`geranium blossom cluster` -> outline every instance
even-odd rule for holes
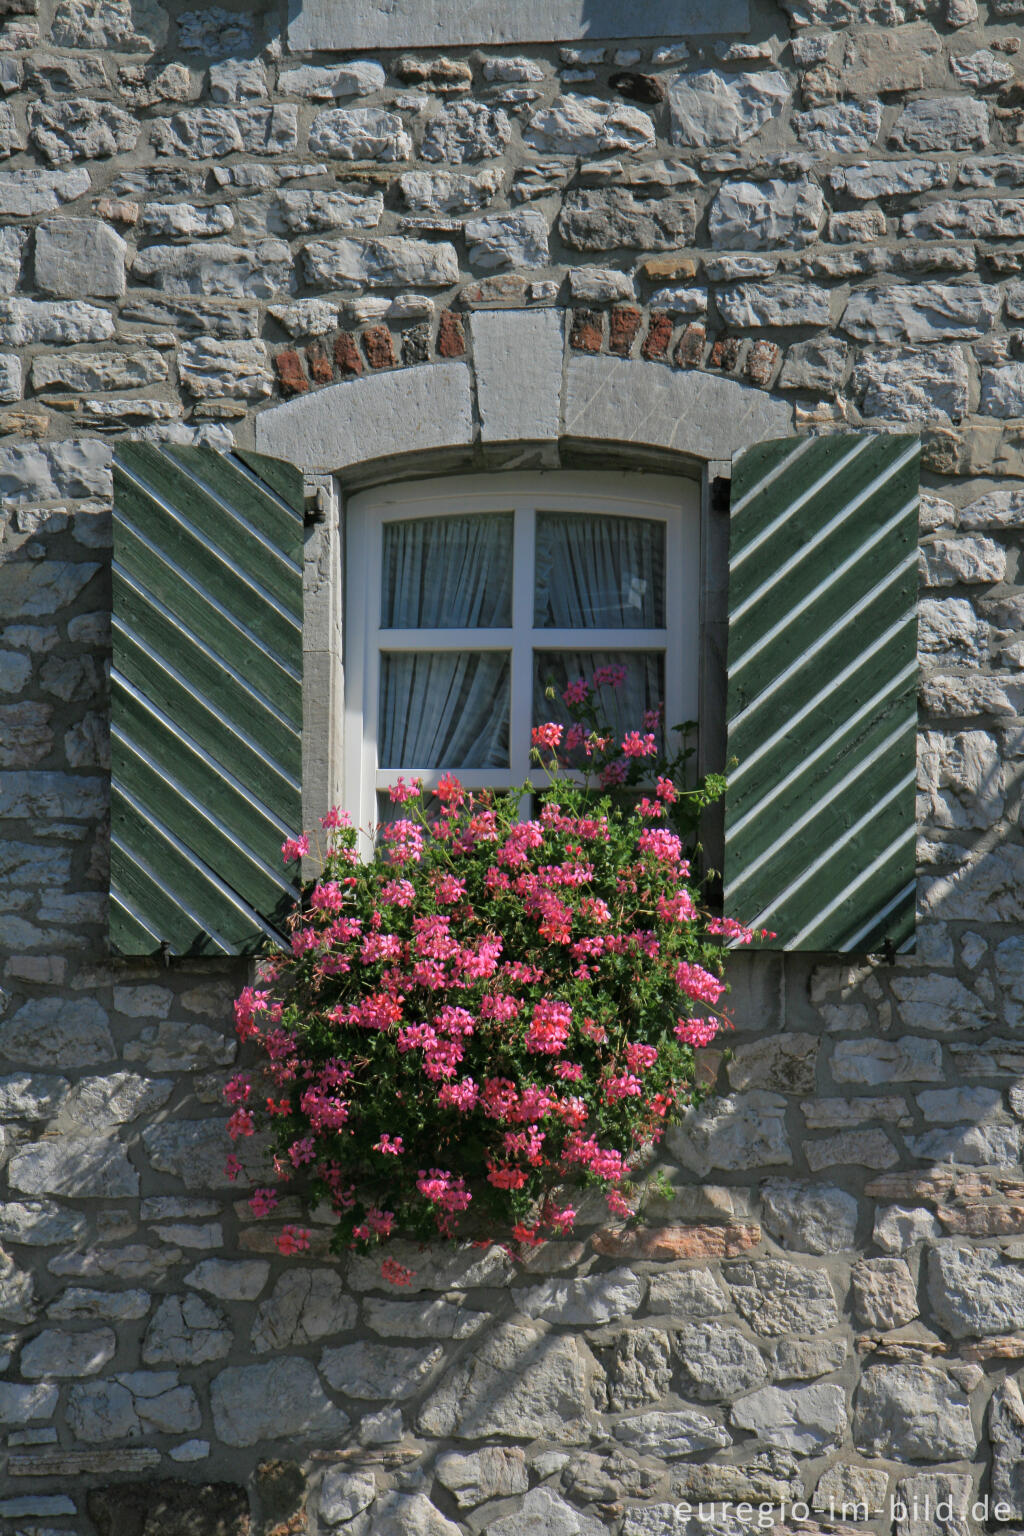
[[[275,1178],[251,1197],[253,1213],[271,1216],[287,1183],[312,1204],[326,1200],[336,1213],[335,1247],[374,1245],[397,1233],[425,1238],[465,1231],[530,1243],[573,1227],[572,1185],[597,1185],[615,1214],[631,1213],[632,1180],[666,1127],[696,1101],[694,1048],[709,1044],[723,1024],[724,960],[747,930],[703,913],[687,847],[673,822],[677,806],[691,794],[655,745],[655,723],[647,718],[618,744],[624,759],[646,771],[650,803],[666,812],[661,819],[555,773],[530,819],[521,819],[522,794],[471,794],[450,774],[433,789],[401,782],[392,796],[402,811],[361,861],[357,833],[336,810],[325,817],[322,870],[304,889],[289,949],[262,962],[259,980],[236,1000],[237,1033],[255,1049],[256,1066],[241,1070],[227,1087],[231,1135],[238,1141],[266,1128],[275,1142]],[[618,685],[618,668],[566,690],[574,712],[589,707],[593,687]],[[537,759],[562,750],[563,729],[551,721],[534,732]],[[282,1236],[283,1251],[302,1251],[308,1234],[290,1225]],[[286,844],[286,859],[309,851],[305,837]]]

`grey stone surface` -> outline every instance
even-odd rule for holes
[[[424,135],[421,153],[424,160],[452,164],[459,164],[499,156],[511,140],[512,126],[507,114],[501,107],[493,108],[479,102],[455,102],[447,106],[430,122]]]
[[[868,150],[875,142],[881,129],[882,119],[882,104],[877,101],[841,102],[825,105],[810,111],[794,114],[792,121],[797,135],[801,142],[820,154],[852,154]]]
[[[399,237],[383,237],[375,240],[338,240],[331,242],[308,242],[302,250],[307,281],[314,286],[351,288],[354,284],[378,287],[413,285],[444,288],[458,279],[458,260],[454,247],[446,242],[436,243]]]
[[[742,1095],[734,1095],[711,1101],[688,1121],[685,1133],[672,1128],[668,1136],[668,1146],[684,1165],[705,1177],[714,1169],[752,1169],[791,1164],[792,1156],[785,1125],[786,1100],[783,1096],[756,1090]]]
[[[855,1395],[854,1440],[862,1454],[914,1461],[947,1461],[972,1458],[978,1445],[965,1392],[944,1372],[928,1367],[913,1365],[874,1365],[865,1369]]]
[[[671,1460],[694,1453],[725,1448],[731,1444],[731,1437],[723,1427],[705,1415],[688,1408],[667,1412],[647,1412],[639,1417],[620,1420],[614,1431],[616,1439],[639,1455],[656,1455],[665,1460]]]
[[[847,304],[841,320],[842,328],[857,340],[875,343],[916,342],[968,339],[983,335],[993,328],[999,305],[999,295],[980,283],[958,284],[922,283],[895,285],[855,293]]]
[[[785,1261],[766,1259],[734,1263],[726,1268],[726,1277],[732,1299],[738,1311],[757,1333],[767,1336],[789,1333],[815,1333],[838,1324],[839,1317],[834,1294],[827,1275],[823,1270],[798,1267]]]
[[[474,265],[488,270],[509,266],[524,269],[546,267],[549,263],[548,238],[548,222],[542,213],[532,210],[513,213],[488,215],[467,221],[464,231],[469,247],[469,258]]]
[[[323,1378],[332,1389],[353,1398],[364,1400],[396,1399],[403,1400],[418,1394],[436,1370],[445,1355],[440,1346],[417,1347],[388,1345],[362,1341],[323,1350],[318,1366]]]
[[[993,1450],[992,1497],[1006,1506],[1008,1518],[1021,1518],[1024,1514],[1024,1402],[1018,1382],[1010,1376],[996,1390],[992,1398],[989,1419],[989,1434]]]
[[[671,1351],[667,1334],[657,1328],[635,1327],[623,1331],[618,1337],[609,1358],[608,1398],[610,1406],[616,1411],[627,1411],[647,1403],[656,1403],[665,1397],[672,1379]]]
[[[124,1148],[115,1141],[101,1135],[76,1135],[54,1141],[33,1143],[16,1153],[9,1165],[9,1183],[14,1190],[29,1194],[54,1194],[85,1198],[116,1198],[138,1194],[140,1176],[129,1161]]]
[[[392,374],[368,380],[357,393],[344,384],[318,392],[311,402],[313,409],[296,409],[305,402],[291,402],[273,408],[258,417],[257,442],[260,451],[280,455],[307,468],[340,468],[363,459],[471,442],[473,429],[469,371],[462,363],[449,363],[416,370],[406,375]]]
[[[437,1478],[453,1496],[460,1509],[471,1509],[491,1498],[506,1497],[527,1492],[529,1480],[524,1452],[518,1448],[486,1447],[480,1451],[463,1455],[456,1452],[444,1452],[436,1462]]]
[[[349,1426],[348,1416],[327,1398],[312,1363],[300,1357],[286,1357],[269,1363],[227,1368],[214,1378],[209,1392],[215,1430],[220,1441],[237,1448],[252,1445],[262,1440],[300,1437],[316,1442],[343,1435]]]
[[[364,197],[341,191],[331,191],[299,189],[284,189],[278,192],[276,202],[288,231],[297,234],[313,233],[334,229],[374,229],[380,222],[383,211],[383,196],[379,193]]]
[[[671,1312],[688,1319],[700,1319],[715,1316],[727,1310],[728,1302],[719,1282],[710,1270],[686,1269],[655,1272],[650,1277],[648,1303],[650,1310],[657,1312]]]
[[[487,1525],[488,1536],[605,1536],[607,1525],[593,1515],[585,1513],[566,1502],[549,1486],[535,1488],[526,1495],[518,1511]]]
[[[768,1361],[771,1374],[774,1380],[814,1379],[841,1369],[847,1359],[848,1351],[845,1339],[801,1339],[784,1337],[774,1341],[769,1352]]]
[[[78,301],[39,301],[23,298],[0,299],[0,342],[19,347],[44,343],[66,343],[107,340],[114,336],[114,320],[109,311],[92,304]]]
[[[889,136],[890,146],[906,151],[982,149],[989,139],[989,117],[986,103],[966,97],[950,97],[916,99],[904,106]]]
[[[512,10],[496,11],[479,0],[443,0],[427,15],[411,0],[404,0],[384,11],[369,0],[354,0],[342,19],[330,0],[292,0],[288,38],[293,51],[317,50],[445,47],[567,41],[578,38],[655,37],[748,30],[748,0],[717,0],[713,7],[704,0],[653,0],[640,15],[624,15],[615,0],[594,0],[583,14],[575,0],[523,0]]]
[[[229,1353],[233,1338],[226,1315],[196,1295],[188,1293],[180,1296],[168,1296],[160,1303],[148,1326],[142,1346],[142,1359],[147,1365],[164,1364],[190,1366],[221,1359]]]
[[[613,151],[629,152],[655,147],[655,126],[647,113],[627,104],[607,103],[598,98],[569,95],[552,107],[543,109],[533,115],[524,134],[524,143],[541,152],[568,155],[590,155]]]
[[[699,1401],[729,1401],[765,1383],[768,1373],[760,1351],[736,1328],[717,1323],[703,1323],[682,1328],[673,1335],[675,1351],[681,1366],[683,1396]]]
[[[343,160],[373,160],[388,162],[408,159],[412,151],[412,141],[399,115],[380,108],[337,108],[320,113],[314,119],[310,129],[309,146],[312,153],[328,155]]]
[[[841,1386],[833,1384],[816,1384],[811,1386],[794,1388],[764,1387],[734,1404],[731,1410],[732,1423],[753,1432],[769,1444],[803,1455],[821,1454],[840,1441],[847,1428],[845,1393]]]
[[[1024,364],[1010,364],[1003,367],[983,370],[981,384],[981,399],[980,408],[982,413],[1001,418],[1014,418],[1024,416]]]
[[[523,312],[483,311],[470,316],[481,433],[484,441],[547,440],[557,438],[559,430],[563,343],[562,319],[556,311]]]
[[[752,74],[728,74],[716,69],[675,75],[669,83],[668,95],[671,117],[671,140],[676,145],[698,148],[716,148],[741,143],[755,135],[766,123],[783,112],[790,102],[792,90],[785,76],[776,70]]]
[[[907,1082],[937,1082],[942,1080],[942,1052],[940,1042],[917,1036],[904,1036],[892,1041],[873,1040],[838,1040],[833,1050],[831,1068],[836,1082],[868,1086],[877,1086]]]
[[[30,140],[52,166],[65,166],[77,159],[107,158],[119,152],[134,149],[142,127],[130,114],[114,104],[82,99],[76,101],[33,104],[29,109]]]
[[[863,416],[910,422],[939,421],[958,424],[968,414],[970,374],[961,349],[950,344],[931,347],[874,348],[855,368],[852,388],[861,395]]]
[[[813,284],[802,284],[780,281],[776,282],[744,282],[718,291],[716,301],[720,314],[727,325],[744,329],[762,327],[827,326],[830,318],[829,291]]]
[[[421,1433],[469,1440],[495,1435],[528,1440],[540,1435],[565,1444],[580,1444],[589,1437],[587,1372],[593,1360],[585,1344],[570,1335],[542,1334],[514,1324],[499,1324],[447,1372],[419,1412],[417,1422]]]
[[[741,181],[725,183],[712,204],[708,216],[708,226],[713,246],[718,249],[774,249],[780,246],[803,247],[815,240],[824,218],[824,198],[816,182],[768,180],[761,182]]]
[[[278,89],[287,94],[295,94],[314,101],[328,100],[348,96],[363,96],[375,94],[384,87],[386,76],[383,66],[373,60],[355,60],[323,66],[305,65],[281,71],[278,77]]]
[[[861,1259],[851,1270],[851,1290],[853,1310],[858,1323],[867,1327],[889,1329],[901,1327],[919,1315],[916,1285],[907,1263],[901,1258]]]
[[[802,1252],[822,1254],[854,1249],[858,1216],[858,1203],[855,1197],[833,1184],[813,1184],[781,1179],[768,1179],[762,1186],[762,1213],[765,1226],[785,1247]]]
[[[853,165],[836,167],[829,172],[829,182],[834,191],[843,192],[858,201],[873,201],[879,198],[919,194],[948,184],[951,174],[949,165],[932,159],[917,160],[867,161]]]
[[[645,1289],[643,1280],[628,1269],[618,1269],[570,1281],[554,1279],[516,1294],[516,1306],[525,1316],[540,1318],[550,1323],[571,1324],[599,1324],[634,1314],[642,1303]]]
[[[51,1329],[44,1330],[27,1343],[21,1353],[19,1365],[21,1375],[31,1380],[51,1377],[76,1378],[94,1375],[110,1362],[116,1352],[116,1337],[112,1329],[102,1328],[89,1331],[72,1333]]]
[[[1016,1264],[1005,1261],[996,1250],[989,1248],[972,1248],[953,1241],[934,1243],[928,1253],[928,1291],[933,1310],[940,1324],[956,1338],[1008,1334],[1018,1329],[1024,1297],[1024,1271]]]
[[[34,357],[31,367],[31,381],[34,389],[59,388],[78,392],[135,389],[167,380],[169,376],[168,364],[164,356],[153,348],[141,347],[130,352],[114,351],[87,351]]]
[[[343,1467],[335,1467],[326,1472],[320,1487],[318,1507],[319,1517],[329,1525],[334,1526],[351,1521],[375,1500],[377,1489],[372,1472],[353,1472]]]
[[[266,345],[258,341],[228,341],[210,338],[182,342],[178,357],[179,377],[190,394],[197,399],[230,397],[254,400],[264,399],[272,393],[273,381]]]
[[[575,250],[605,252],[621,247],[647,250],[667,250],[689,242],[693,237],[696,225],[695,205],[691,199],[671,195],[660,199],[639,199],[630,189],[614,188],[610,190],[587,189],[569,192],[557,223],[563,241]]]
[[[257,1353],[305,1345],[351,1328],[356,1321],[356,1305],[345,1292],[342,1278],[330,1269],[302,1269],[283,1275],[276,1281],[272,1294],[261,1304],[253,1324],[252,1343]]]

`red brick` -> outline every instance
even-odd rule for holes
[[[437,352],[441,357],[450,359],[463,356],[466,350],[464,328],[460,317],[450,310],[445,310],[441,316],[437,340]]]
[[[379,369],[395,366],[397,360],[394,349],[393,339],[387,326],[375,326],[366,331],[362,338],[363,351],[372,369]]]
[[[708,363],[708,367],[726,372],[731,372],[735,371],[739,359],[740,345],[739,339],[735,337],[724,337],[719,339],[714,343]]]
[[[746,359],[744,370],[747,377],[757,387],[766,389],[770,386],[781,355],[781,348],[775,343],[765,339],[759,339],[754,342]]]
[[[327,384],[333,382],[333,370],[330,357],[322,341],[314,341],[307,346],[306,355],[310,376],[315,384]]]
[[[694,321],[685,328],[675,348],[674,360],[678,367],[699,367],[703,360],[706,343],[706,327]]]
[[[614,306],[610,314],[610,351],[619,355],[628,355],[638,332],[642,321],[642,313],[638,308],[631,306]]]
[[[574,350],[592,353],[600,353],[603,343],[603,315],[598,311],[587,309],[573,310],[573,320],[570,335],[570,345]]]
[[[666,357],[672,334],[673,322],[667,313],[655,310],[651,315],[647,334],[641,350],[643,358],[647,360],[660,360]]]
[[[297,394],[307,391],[309,386],[299,354],[293,349],[287,349],[275,355],[274,362],[280,382],[282,392],[286,394]]]
[[[732,1222],[726,1225],[665,1226],[660,1228],[642,1227],[631,1229],[602,1228],[593,1234],[592,1243],[596,1251],[609,1257],[660,1260],[734,1257],[760,1244],[762,1235],[760,1226],[755,1223]]]
[[[340,332],[337,336],[334,343],[334,360],[338,370],[343,375],[358,375],[363,372],[364,366],[354,338],[350,333]]]

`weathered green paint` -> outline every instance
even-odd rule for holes
[[[728,756],[737,760],[726,799],[725,909],[729,916],[778,933],[773,947],[831,953],[913,948],[915,903],[916,615],[919,446],[916,438],[890,435],[839,435],[764,443],[739,455],[733,466],[729,588]]]
[[[124,444],[115,457],[112,715],[111,943],[122,954],[149,954],[164,942],[177,954],[250,953],[281,928],[295,894],[281,865],[280,846],[301,824],[303,485],[294,467],[253,454],[225,456],[208,449]]]

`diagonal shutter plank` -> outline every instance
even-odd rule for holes
[[[149,954],[163,942],[175,953],[248,953],[279,932],[294,897],[294,886],[280,866],[280,844],[301,827],[303,487],[299,471],[259,455],[222,455],[204,448],[123,444],[115,457],[114,662],[112,677],[112,778],[111,943],[120,954]]]
[[[916,604],[918,441],[903,435],[848,434],[766,443],[741,454],[734,465],[730,540],[728,754],[739,761],[730,775],[726,806],[725,904],[729,915],[779,933],[775,947],[837,953],[912,947],[915,903]]]

